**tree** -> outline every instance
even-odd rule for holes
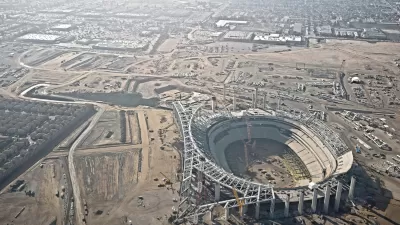
[[[16,132],[16,128],[10,128],[7,130],[7,134],[12,135],[14,135]]]
[[[4,150],[3,154],[4,153],[6,155],[7,159],[10,159],[11,155],[12,157],[13,152],[11,150],[8,149]]]
[[[7,158],[7,157],[4,153],[0,153],[0,165],[2,165],[6,162]]]

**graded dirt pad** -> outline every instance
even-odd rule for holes
[[[59,71],[48,71],[38,70],[32,69],[28,74],[13,84],[8,87],[8,89],[16,92],[21,91],[36,84],[43,83],[59,85],[67,83],[72,80],[76,79],[81,76],[83,74],[67,72],[61,70]]]
[[[119,57],[112,62],[107,65],[107,69],[109,70],[122,71],[137,61],[135,57]]]
[[[133,111],[132,111],[128,113],[127,114],[127,120],[128,124],[127,125],[127,129],[129,129],[130,138],[130,142],[133,144],[141,144],[141,134],[140,127],[138,121],[138,116],[137,112]],[[126,140],[129,141],[129,139]]]
[[[179,44],[179,39],[168,39],[166,40],[159,46],[157,50],[158,52],[167,53],[171,52],[175,49],[176,49],[178,42]]]
[[[118,111],[107,111],[103,113],[100,119],[91,132],[81,145],[80,148],[86,148],[92,146],[104,145],[109,144],[120,144],[121,136],[120,120],[120,116]]]
[[[371,43],[359,41],[351,41],[329,40],[327,43],[318,48],[314,48],[278,53],[273,53],[251,54],[245,55],[249,59],[260,60],[261,58],[265,61],[273,62],[290,65],[295,67],[296,63],[306,63],[305,68],[314,68],[319,67],[340,69],[343,60],[346,60],[346,64],[345,69],[349,72],[355,72],[368,73],[364,66],[369,65],[374,71],[382,71],[384,67],[396,72],[398,70],[393,62],[394,59],[398,58],[398,52],[400,52],[400,44],[396,43]]]
[[[85,61],[80,62],[82,63],[77,63],[70,67],[70,69],[79,70],[84,70],[101,69],[107,69],[107,65],[111,63],[117,59],[117,56],[111,55],[94,55],[88,54],[93,57],[91,57]]]
[[[131,149],[123,152],[115,153],[110,152],[106,153],[93,153],[89,155],[77,157],[77,169],[81,182],[81,189],[85,193],[84,195],[87,200],[88,204],[104,201],[117,200],[121,199],[125,194],[126,191],[133,187],[137,180],[138,159],[139,149]],[[92,208],[94,210],[98,209]]]
[[[26,54],[22,60],[24,63],[30,66],[37,66],[47,62],[56,58],[64,54],[65,52],[66,51],[62,51],[53,49],[42,49],[44,50],[36,51],[32,51]]]
[[[47,69],[53,69],[57,70],[60,69],[61,65],[62,64],[67,61],[68,61],[73,58],[76,57],[77,53],[75,52],[67,52],[69,53],[65,53],[44,63],[40,65],[40,68]]]
[[[124,75],[121,76],[108,73],[96,72],[88,72],[86,77],[83,78],[74,82],[69,82],[69,84],[64,86],[59,87],[52,89],[56,92],[66,93],[69,92],[88,92],[92,93],[99,92],[118,92],[122,91],[125,87],[128,77]]]
[[[96,159],[101,155],[93,156],[93,161],[97,160],[100,167],[91,169],[92,173],[99,173],[97,180],[105,180],[107,189],[107,194],[95,187],[96,191],[92,191],[93,195],[99,191],[100,195],[88,201],[89,213],[88,225],[95,224],[113,225],[126,224],[130,219],[134,225],[142,225],[167,224],[167,219],[171,214],[171,207],[177,208],[177,203],[173,201],[174,198],[178,199],[179,197],[176,190],[180,187],[176,180],[176,172],[179,167],[179,155],[172,145],[178,136],[178,132],[176,127],[173,122],[172,113],[168,111],[149,109],[131,109],[137,112],[142,140],[142,149],[135,159],[126,160],[126,164],[120,162],[120,165],[128,166],[128,164],[133,164],[134,173],[131,176],[137,176],[137,184],[133,182],[127,185],[123,192],[118,192],[116,185],[116,175],[109,175],[107,176],[100,173],[121,173],[117,166],[117,156],[112,159],[106,154],[101,154],[102,159]],[[163,176],[160,172],[164,173],[166,177],[174,183],[174,190],[166,187],[158,187],[159,184],[163,184]],[[98,210],[104,211],[101,215],[96,215],[92,213]],[[115,196],[109,200],[106,200],[106,196],[111,196]],[[85,167],[86,162],[82,161],[80,164]],[[157,177],[157,181],[153,180]],[[80,182],[88,182],[84,180]]]
[[[171,80],[172,81],[150,81],[144,82],[139,84],[136,91],[142,94],[143,98],[153,98],[158,97],[158,93],[159,93],[170,90],[171,88],[168,87],[175,87],[180,84],[179,83]]]
[[[0,196],[0,218],[1,224],[26,224],[35,225],[50,224],[53,222],[58,221],[55,224],[59,225],[64,224],[65,219],[64,217],[66,211],[68,214],[68,202],[66,200],[71,196],[69,192],[70,189],[63,174],[68,172],[66,166],[65,159],[47,159],[43,161],[43,168],[41,168],[37,165],[33,167],[24,174],[20,176],[17,180],[25,180],[25,188],[20,191],[10,193],[8,190],[10,188],[5,188]],[[55,195],[58,190],[61,196],[62,191],[61,188],[63,185],[66,188],[63,199]],[[30,197],[24,193],[26,191],[31,191],[35,192],[34,197]],[[15,217],[25,206],[25,208],[20,215],[16,219]]]

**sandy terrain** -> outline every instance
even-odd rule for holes
[[[168,39],[162,43],[158,48],[157,51],[159,52],[166,53],[171,52],[175,49],[179,42],[179,39]]]
[[[164,224],[171,213],[171,207],[176,205],[172,198],[178,198],[177,192],[166,187],[158,187],[158,184],[163,183],[161,172],[174,182],[179,163],[179,156],[172,146],[177,136],[177,130],[169,111],[133,109],[137,116],[137,120],[135,114],[129,116],[132,129],[134,141],[138,142],[137,128],[139,124],[141,144],[132,145],[119,145],[88,149],[81,149],[76,152],[79,164],[78,168],[82,190],[84,190],[84,197],[87,202],[89,210],[88,224],[126,224],[125,221],[132,220],[133,224],[141,225],[150,224]],[[180,184],[176,183],[173,188],[178,189]],[[96,214],[97,210],[102,210],[102,214]],[[143,197],[143,201],[139,200],[139,196]],[[159,181],[154,181],[155,177]]]
[[[36,166],[32,168],[18,178],[25,180],[26,184],[25,188],[22,191],[18,192],[9,193],[7,188],[3,190],[0,196],[0,221],[4,224],[30,224],[35,225],[50,224],[54,221],[58,221],[55,224],[59,225],[64,224],[68,205],[67,200],[69,195],[67,194],[69,189],[66,178],[62,175],[67,172],[65,159],[55,159],[48,159],[43,161],[44,167],[40,168],[37,163]],[[61,195],[61,186],[66,187],[65,197],[62,199],[55,195],[57,189]],[[35,191],[35,197],[30,197],[24,193],[26,191]],[[16,218],[14,217],[20,212],[21,208],[25,208],[23,212]],[[34,220],[31,215],[36,215]]]

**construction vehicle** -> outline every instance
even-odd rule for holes
[[[356,147],[356,153],[360,153],[359,154],[361,153],[361,150],[358,144]]]
[[[240,216],[242,219],[243,215],[243,211],[244,201],[240,199],[239,198],[238,194],[235,188],[233,187],[232,186],[232,191],[237,202],[238,203]]]
[[[159,184],[158,187],[163,187],[169,185],[170,185],[170,187],[173,193],[174,193],[173,182],[171,182],[171,181],[166,175],[161,172],[159,173],[165,178],[162,180],[166,183],[162,184]]]

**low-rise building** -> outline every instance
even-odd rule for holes
[[[111,41],[102,41],[94,45],[93,46],[94,49],[110,50],[121,51],[138,51],[145,50],[149,46],[149,42],[147,41],[141,40],[133,41],[117,40],[113,40]]]
[[[248,23],[248,21],[244,21],[230,20],[219,20],[216,24],[216,25],[218,28],[227,27],[231,25],[247,25]]]
[[[361,36],[362,38],[371,39],[377,39],[382,40],[387,39],[386,35],[381,31],[379,29],[373,28],[365,28],[362,33]]]
[[[262,43],[273,44],[292,45],[300,45],[304,44],[304,41],[302,37],[300,36],[294,36],[292,35],[286,36],[278,34],[270,34],[268,35],[258,35],[254,37],[254,41],[257,42]]]
[[[398,41],[400,41],[400,30],[388,29],[382,29],[382,31],[386,36],[389,40]]]
[[[223,39],[227,41],[251,41],[253,39],[254,35],[254,33],[253,32],[237,31],[229,31],[224,35]]]
[[[59,24],[50,28],[52,29],[50,30],[63,31],[69,31],[75,28],[75,26],[71,24]]]
[[[44,34],[29,33],[18,38],[16,39],[20,41],[39,43],[55,43],[63,38],[63,37],[58,35]]]
[[[316,28],[317,32],[320,36],[331,36],[332,34],[332,29],[330,25],[323,25],[325,26],[320,26]]]
[[[303,25],[300,23],[295,23],[293,27],[293,34],[296,35],[301,35],[302,33],[302,29]]]

